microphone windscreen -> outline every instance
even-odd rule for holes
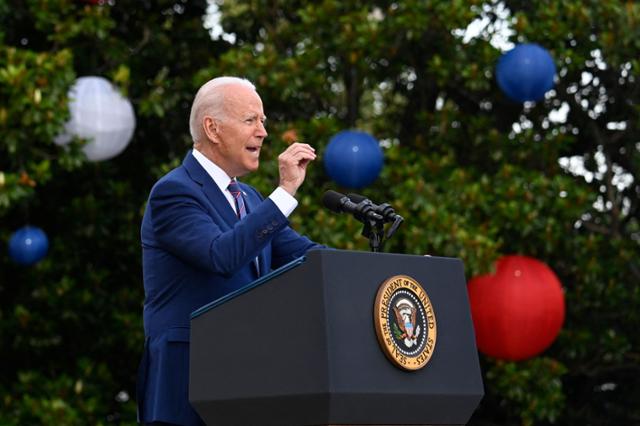
[[[329,209],[335,212],[341,212],[342,199],[345,198],[345,195],[332,190],[329,190],[324,193],[322,200],[324,206]]]
[[[347,196],[352,202],[357,204],[363,201],[367,200],[367,198],[362,195],[354,193],[351,193],[347,194]]]

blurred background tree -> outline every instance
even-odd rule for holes
[[[140,256],[139,225],[146,197],[154,179],[186,153],[189,142],[186,120],[197,82],[192,81],[195,73],[210,58],[228,47],[213,41],[202,25],[207,2],[34,0],[10,1],[0,1],[0,135],[0,224],[0,337],[3,349],[0,376],[0,425],[60,424],[65,425],[135,423],[135,375],[143,341],[141,306],[143,297]],[[67,150],[52,143],[69,117],[67,93],[76,76],[100,75],[115,83],[134,105],[137,123],[134,139],[121,155],[109,161],[92,163],[85,159],[78,140]],[[46,258],[33,267],[18,266],[9,260],[5,244],[12,232],[27,223],[41,227],[49,235],[50,249]]]
[[[261,171],[247,180],[268,194],[278,177],[275,159],[293,135],[314,145],[320,154],[299,194],[301,204],[292,218],[294,226],[314,239],[339,248],[369,250],[358,222],[324,211],[318,202],[326,189],[349,192],[329,181],[321,156],[332,134],[349,127],[367,131],[380,140],[386,155],[381,177],[360,192],[377,201],[388,200],[407,220],[385,249],[395,252],[461,257],[469,277],[491,272],[494,260],[506,253],[528,254],[550,265],[565,286],[567,310],[564,328],[553,346],[535,359],[513,363],[481,356],[487,394],[470,424],[485,425],[581,424],[636,424],[640,422],[640,341],[639,155],[638,102],[640,4],[623,1],[358,1],[228,0],[212,3],[209,15],[219,9],[221,28],[205,29],[206,1],[0,1],[0,237],[6,242],[13,231],[29,222],[46,230],[52,246],[46,258],[31,268],[12,264],[4,247],[0,249],[0,333],[3,368],[0,372],[0,424],[135,424],[135,374],[142,345],[139,225],[148,191],[158,177],[181,161],[189,146],[187,119],[195,89],[211,77],[226,74],[246,76],[255,82],[266,106],[270,136],[263,150]],[[123,154],[110,161],[91,163],[84,158],[79,140],[65,150],[52,143],[68,118],[67,91],[76,77],[99,74],[112,80],[135,106],[137,125],[133,141]],[[519,104],[507,99],[495,82],[495,65],[503,50],[522,42],[536,42],[550,51],[558,70],[556,85],[540,102]]]

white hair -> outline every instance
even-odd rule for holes
[[[237,84],[256,90],[254,84],[244,78],[229,76],[221,76],[213,79],[202,85],[196,94],[191,109],[189,123],[190,132],[193,142],[197,143],[205,139],[205,135],[202,127],[202,123],[205,115],[209,114],[216,118],[222,119],[225,115],[224,102],[225,104],[225,91],[220,89],[230,85]]]

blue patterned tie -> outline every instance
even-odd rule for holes
[[[229,182],[228,189],[234,198],[236,209],[236,214],[239,219],[245,218],[246,214],[246,209],[245,202],[243,197],[242,192],[237,181],[234,179]],[[254,260],[254,264],[256,272],[258,277],[260,276],[258,259],[257,256]]]
[[[236,210],[236,214],[240,220],[241,219],[246,216],[246,209],[244,199],[240,188],[238,182],[234,179],[229,183],[228,188],[233,197],[235,201]]]

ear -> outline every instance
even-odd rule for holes
[[[205,116],[202,123],[204,131],[208,139],[212,142],[217,143],[218,141],[218,136],[219,124],[213,117],[209,116]]]

